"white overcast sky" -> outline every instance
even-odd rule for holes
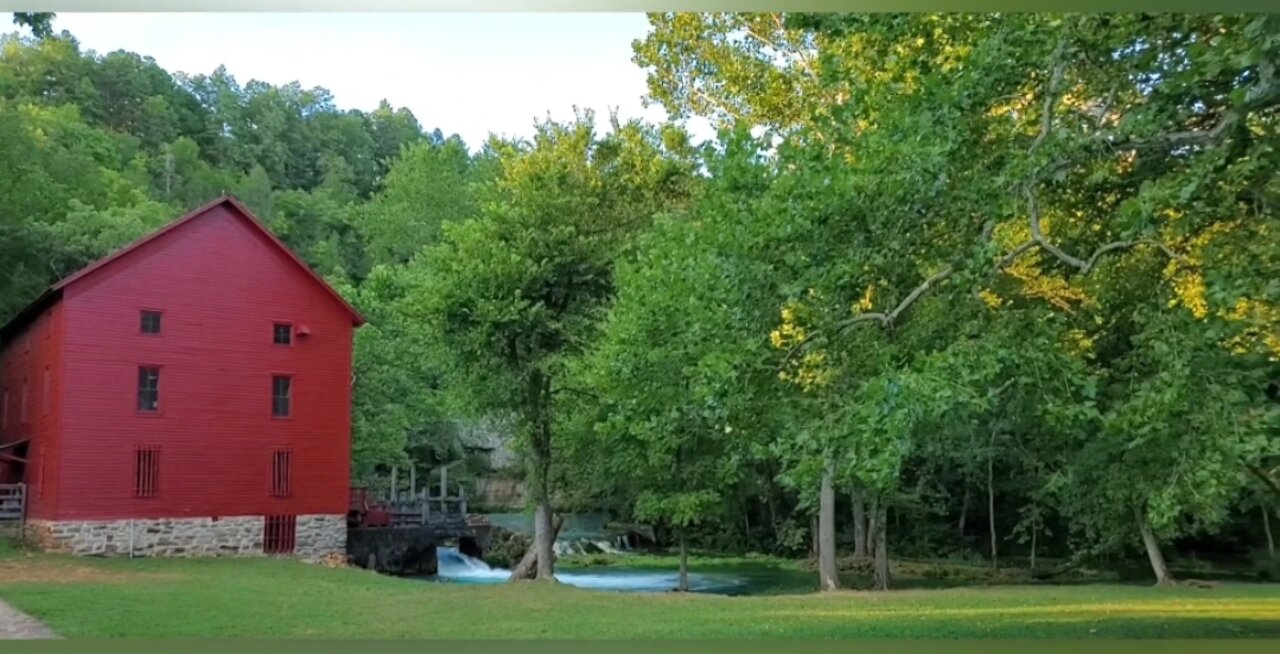
[[[649,31],[643,13],[541,13],[511,14],[407,13],[274,14],[262,13],[58,13],[54,28],[71,31],[84,48],[104,53],[124,48],[151,57],[170,72],[209,73],[223,64],[242,86],[253,78],[279,85],[298,80],[303,86],[329,88],[338,107],[371,110],[385,97],[394,106],[408,106],[424,127],[462,136],[472,148],[478,147],[490,132],[511,136],[528,136],[535,118],[572,118],[574,106],[594,109],[602,119],[612,107],[624,118],[639,117],[658,122],[666,117],[660,106],[644,108],[645,72],[632,62],[631,42]],[[705,138],[711,133],[695,124],[695,136]]]

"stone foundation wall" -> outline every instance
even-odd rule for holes
[[[31,520],[27,522],[25,538],[42,549],[91,556],[130,556],[150,557],[263,556],[264,516],[238,516],[218,518],[168,518],[100,521],[59,521]],[[306,559],[316,559],[335,554],[344,555],[346,544],[346,515],[299,515],[297,519],[296,542],[293,556]]]
[[[296,543],[294,555],[304,559],[316,559],[336,555],[345,557],[347,542],[347,515],[308,515],[298,516],[297,521]]]

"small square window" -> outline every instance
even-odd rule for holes
[[[141,332],[149,334],[159,334],[161,330],[161,313],[157,311],[141,311]]]
[[[272,386],[272,413],[273,417],[282,418],[289,417],[291,413],[291,378],[287,376],[274,376]]]
[[[292,341],[292,334],[293,332],[292,325],[285,323],[275,323],[273,327],[273,343],[279,345],[290,345]]]
[[[138,402],[137,407],[139,411],[154,412],[158,410],[158,387],[159,369],[154,367],[140,367],[138,378]]]

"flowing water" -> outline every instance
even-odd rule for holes
[[[624,534],[612,533],[606,528],[609,516],[593,513],[565,514],[565,522],[554,545],[556,555],[587,554],[600,552],[614,554],[629,550],[630,546]],[[526,513],[490,513],[483,516],[494,526],[531,536],[533,532],[532,516]]]
[[[631,592],[663,592],[675,589],[678,581],[678,571],[663,571],[617,568],[558,570],[555,578],[562,583],[583,588]],[[500,568],[492,568],[483,561],[466,555],[451,547],[437,548],[438,574],[431,578],[436,581],[471,584],[502,583],[508,581],[511,571]],[[745,587],[743,580],[731,576],[689,573],[690,591],[719,594],[739,594]]]

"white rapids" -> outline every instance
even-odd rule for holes
[[[558,571],[555,578],[560,582],[572,586],[591,589],[636,592],[663,592],[673,590],[678,585],[678,572],[617,569],[604,569],[596,571]],[[463,554],[453,547],[437,547],[438,580],[451,582],[477,584],[507,582],[512,571],[501,568],[493,568],[483,561]],[[742,584],[741,580],[719,576],[689,573],[690,591],[713,592],[728,592]]]

